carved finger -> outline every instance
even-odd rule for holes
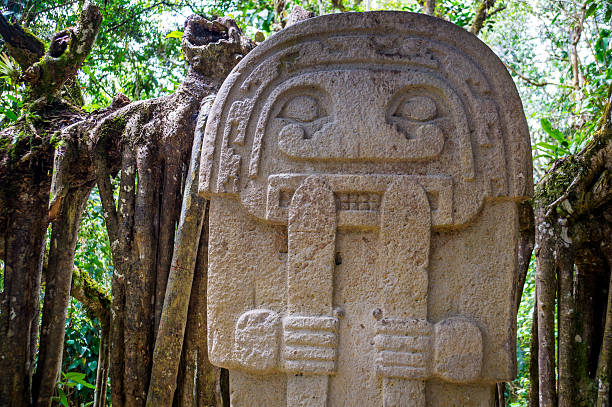
[[[431,339],[431,335],[419,336],[403,336],[379,334],[375,336],[374,340],[377,351],[385,351],[385,350],[401,352],[421,352],[425,351],[430,347]]]

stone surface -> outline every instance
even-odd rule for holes
[[[332,14],[298,23],[267,39],[238,64],[220,89],[207,125],[201,165],[200,190],[210,201],[208,316],[209,355],[212,363],[230,369],[230,392],[233,407],[276,406],[493,406],[494,383],[515,377],[515,289],[517,258],[517,203],[532,195],[529,135],[517,91],[502,63],[483,43],[463,29],[429,16],[398,12]]]

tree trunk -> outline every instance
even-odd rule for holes
[[[536,275],[536,283],[538,322],[538,334],[539,402],[540,407],[555,407],[557,402],[556,398],[555,361],[555,322],[554,322],[556,291],[555,275],[554,242],[552,238],[555,234],[551,219],[546,217],[546,207],[536,207],[536,242],[538,249],[536,253],[537,268]]]
[[[6,219],[3,230],[3,259],[5,263],[4,290],[0,299],[0,405],[27,406],[32,404],[31,382],[34,365],[40,317],[40,288],[42,269],[42,259],[47,231],[53,155],[55,147],[52,136],[63,126],[71,124],[82,116],[75,108],[61,100],[57,94],[67,80],[73,77],[79,66],[90,51],[101,23],[101,16],[97,7],[85,2],[82,12],[72,32],[70,44],[57,55],[47,55],[38,61],[44,51],[42,42],[18,27],[7,25],[5,18],[0,18],[0,33],[6,41],[9,50],[25,72],[23,78],[28,84],[24,103],[30,114],[23,115],[15,125],[4,130],[0,135],[0,219]],[[53,343],[50,348],[43,344],[43,362],[58,349]],[[52,49],[57,38],[53,38],[48,48]]]
[[[189,172],[187,176],[183,201],[183,205],[175,243],[175,247],[159,330],[155,345],[153,365],[147,403],[147,406],[170,405],[176,388],[177,376],[179,366],[176,362],[180,360],[188,315],[189,299],[184,293],[192,291],[192,286],[206,201],[199,196],[198,188],[199,159],[203,140],[204,128],[214,96],[206,98],[202,105],[196,128]],[[194,355],[190,356],[195,359]]]
[[[34,367],[36,339],[38,333],[40,310],[39,301],[42,267],[42,256],[46,236],[49,194],[51,181],[50,177],[52,162],[50,149],[40,148],[43,150],[23,157],[3,181],[1,208],[6,211],[6,219],[4,265],[4,288],[0,302],[0,370],[0,405],[9,405],[17,407],[30,405],[30,381]]]
[[[575,326],[574,321],[576,308],[576,304],[574,298],[574,261],[573,246],[561,237],[558,241],[556,251],[558,259],[557,263],[558,273],[558,339],[558,407],[576,407],[576,402],[575,383],[573,375],[575,368],[573,361],[575,348]],[[567,224],[560,227],[565,230],[560,236],[567,236]]]
[[[77,188],[71,189],[62,200],[59,216],[52,223],[52,230],[46,275],[45,297],[42,314],[42,320],[37,367],[37,371],[33,381],[33,391],[34,405],[42,407],[50,406],[60,372],[63,352],[66,317],[69,302],[75,251],[81,217],[91,189],[91,184]]]
[[[597,371],[597,384],[598,388],[597,401],[597,407],[610,407],[610,376],[612,373],[612,227],[604,227],[604,244],[602,244],[602,250],[606,259],[607,265],[610,272],[608,291],[608,298],[605,316],[605,325],[603,333],[602,344],[599,356]]]
[[[489,16],[490,9],[494,6],[496,0],[482,0],[478,7],[470,28],[469,31],[475,35],[479,34],[486,20]]]
[[[608,374],[610,354],[610,292],[610,278],[609,261],[606,249],[612,227],[612,136],[612,87],[610,87],[600,126],[584,149],[578,153],[557,161],[537,186],[534,200],[536,208],[536,261],[537,265],[536,278],[538,340],[539,406],[556,406],[554,315],[555,298],[558,298],[558,406],[593,406],[596,398],[603,405],[608,403],[610,391]],[[600,392],[598,398],[595,386],[596,373]],[[555,272],[558,273],[558,287],[555,283]]]
[[[529,407],[539,407],[539,368],[538,363],[539,357],[538,352],[539,348],[538,333],[538,307],[537,290],[534,300],[534,308],[533,312],[531,333],[530,348],[530,354],[529,377],[530,381],[529,396]]]
[[[93,407],[103,407],[106,405],[107,391],[108,375],[110,363],[110,320],[103,321],[105,322],[100,321],[101,327],[99,353],[96,375],[96,386],[94,394],[94,400]]]

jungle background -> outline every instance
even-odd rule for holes
[[[517,337],[518,377],[498,387],[498,406],[609,405],[609,370],[612,365],[612,323],[609,298],[611,215],[610,91],[612,82],[611,0],[149,0],[97,0],[94,5],[81,0],[0,0],[0,252],[0,405],[48,405],[83,406],[136,405],[227,405],[227,374],[208,367],[189,373],[189,357],[204,358],[187,347],[199,338],[182,337],[170,355],[181,361],[170,378],[160,377],[163,356],[151,339],[144,338],[143,359],[127,352],[131,314],[154,321],[148,338],[155,337],[166,312],[161,303],[169,294],[154,288],[171,284],[176,253],[188,249],[191,269],[204,264],[205,232],[199,233],[203,219],[195,227],[196,247],[183,248],[180,233],[157,237],[156,247],[170,246],[165,255],[157,248],[158,265],[125,269],[131,248],[117,243],[128,229],[131,242],[150,229],[139,230],[139,208],[155,207],[159,235],[165,209],[175,214],[166,224],[189,227],[179,218],[183,194],[189,190],[189,156],[197,144],[191,136],[205,121],[205,116],[196,117],[202,101],[213,94],[238,58],[286,24],[295,6],[302,6],[311,16],[344,11],[400,10],[431,14],[470,30],[493,49],[512,75],[521,96],[532,136],[536,197],[524,209],[520,253],[522,299],[518,306]],[[158,151],[169,138],[166,134],[183,134],[178,186],[156,191],[159,201],[139,203],[142,194],[123,194],[126,185],[139,188],[159,182],[129,170],[154,167]],[[201,80],[184,115],[192,120],[191,128],[160,135],[156,148],[134,141],[136,129],[162,123],[176,106],[171,98]],[[23,334],[28,348],[22,353],[9,345],[11,321],[20,319],[7,304],[29,294],[34,317]],[[160,300],[145,316],[142,304],[130,304],[129,288],[121,278],[139,268],[142,286]],[[24,248],[33,229],[41,230],[41,255],[29,263],[10,260],[11,236]],[[193,58],[195,46],[213,42],[226,37],[233,47],[230,58],[221,51],[207,51],[205,64],[216,58],[223,67],[214,72]],[[193,274],[175,281],[187,281],[193,297],[201,284]],[[158,159],[166,165],[158,180],[168,180],[171,152]],[[81,56],[72,45],[80,40],[88,51]],[[58,242],[72,258],[52,253]],[[58,302],[61,283],[68,280],[65,299]],[[159,270],[152,284],[146,274],[147,267]],[[35,276],[17,288],[18,274]],[[55,334],[50,319],[60,324],[64,334]],[[24,227],[13,220],[31,214]],[[69,55],[67,63],[52,65],[62,55]],[[144,360],[142,368],[130,368],[134,360]],[[58,165],[61,159],[72,162],[67,170]],[[87,23],[98,33],[88,39]],[[183,309],[197,306],[193,299]],[[235,20],[216,20],[217,15]]]

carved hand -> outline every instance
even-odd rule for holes
[[[429,376],[428,359],[432,352],[432,337],[433,329],[431,324],[426,320],[412,319],[383,318],[378,325],[377,334],[374,339],[375,345],[378,352],[376,363],[376,370],[379,375],[387,377],[396,377],[417,380],[423,380]]]
[[[282,355],[285,370],[289,372],[298,373],[323,374],[332,374],[335,370],[337,355],[337,342],[338,318],[323,316],[318,317],[308,316],[288,316],[283,319],[283,334],[284,344]]]
[[[482,334],[479,328],[469,319],[462,317],[451,317],[434,325],[425,320],[419,319],[404,319],[386,318],[379,321],[378,332],[374,339],[377,351],[376,368],[378,374],[385,377],[392,377],[413,380],[425,380],[435,376],[451,382],[460,383],[471,382],[480,376],[483,354]]]

